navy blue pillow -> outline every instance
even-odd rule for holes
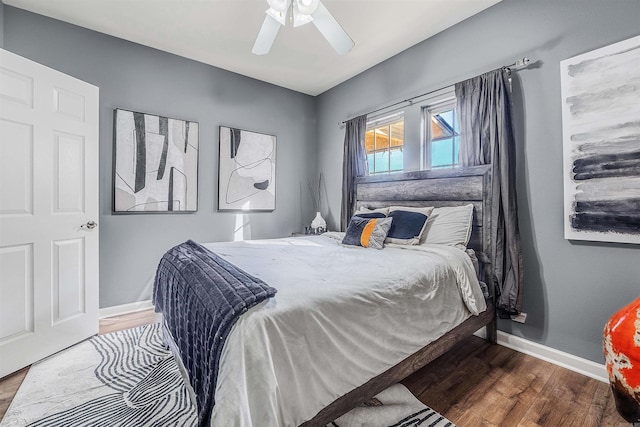
[[[348,245],[361,246],[360,241],[361,235],[365,227],[369,222],[367,218],[362,218],[358,215],[354,215],[351,219],[344,237],[342,243]]]
[[[390,243],[393,243],[415,245],[419,244],[419,240],[427,222],[428,216],[423,213],[399,210],[395,210],[389,213],[388,217],[393,218],[393,221],[387,237]]]

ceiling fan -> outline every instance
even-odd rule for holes
[[[324,5],[318,0],[266,0],[270,7],[266,12],[266,16],[252,50],[255,55],[263,55],[269,52],[281,26],[285,26],[288,15],[295,28],[312,22],[320,32],[328,41],[338,54],[345,54],[353,48],[354,43],[344,30]]]

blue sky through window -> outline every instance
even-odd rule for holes
[[[458,162],[459,142],[459,127],[454,109],[432,115],[431,127],[432,131],[431,148],[431,168],[455,166]]]

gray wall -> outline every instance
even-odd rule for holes
[[[636,0],[603,1],[599,0],[559,1],[504,0],[499,4],[376,66],[318,97],[318,145],[319,169],[327,179],[329,207],[325,215],[334,226],[339,221],[343,130],[337,126],[338,122],[391,102],[445,86],[511,62],[524,56],[537,60],[536,66],[516,73],[514,83],[514,100],[516,111],[518,170],[518,200],[524,251],[525,280],[524,311],[529,314],[525,325],[501,320],[500,329],[536,342],[602,363],[601,333],[606,320],[616,310],[640,295],[640,246],[568,241],[563,238],[563,183],[559,61],[637,35],[640,31],[640,3]]]
[[[282,237],[300,229],[313,218],[312,205],[307,193],[307,182],[315,172],[315,100],[311,97],[173,55],[7,6],[4,10],[4,41],[6,49],[93,84],[100,88],[100,165],[99,169],[100,213],[98,220],[100,233],[100,307],[106,307],[150,298],[150,282],[161,254],[173,245],[190,238],[203,242],[232,240],[236,222],[236,214],[216,212],[217,201],[218,125],[226,125],[277,135],[276,210],[272,213],[247,214],[243,221],[251,225],[244,232],[246,238]],[[199,210],[195,214],[112,215],[113,111],[116,107],[197,121],[200,126],[199,183]]]
[[[0,48],[3,48],[4,44],[4,3],[0,0]]]

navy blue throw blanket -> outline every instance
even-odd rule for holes
[[[196,395],[199,426],[208,426],[212,409],[215,403],[215,390],[220,358],[224,343],[234,323],[238,320],[239,316],[250,308],[275,295],[277,291],[259,279],[251,276],[194,241],[190,240],[172,248],[164,254],[158,266],[154,282],[153,299],[156,311],[161,312],[168,328],[174,339]]]

